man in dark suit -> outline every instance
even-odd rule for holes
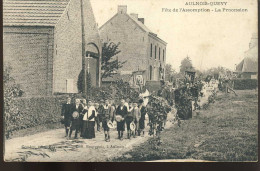
[[[83,113],[82,113],[84,108],[83,107],[81,103],[80,105],[80,99],[75,99],[75,103],[72,108],[72,114],[75,110],[76,111],[79,113],[79,130],[82,135],[83,118]],[[75,135],[77,134],[76,132]]]
[[[62,110],[61,115],[64,121],[65,130],[66,134],[65,137],[69,136],[68,135],[70,124],[72,117],[72,111],[73,113],[72,108],[71,99],[69,96],[67,99],[67,102],[62,105]]]
[[[121,115],[122,119],[121,121],[117,121],[117,127],[118,135],[118,139],[123,140],[123,133],[125,129],[125,121],[124,119],[127,114],[128,111],[126,106],[125,105],[125,101],[126,100],[122,99],[120,105],[118,106],[116,111],[116,115]]]

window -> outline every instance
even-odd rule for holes
[[[150,80],[152,80],[152,66],[150,66]]]
[[[165,50],[163,50],[163,62],[165,59]]]
[[[156,58],[156,53],[157,47],[155,45],[155,60]]]
[[[150,57],[152,57],[152,45],[151,43],[150,52]]]
[[[160,47],[159,49],[159,61],[160,59]]]

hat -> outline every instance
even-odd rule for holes
[[[107,123],[107,126],[112,129],[114,128],[114,125],[110,119]]]
[[[116,115],[115,121],[116,120],[117,122],[121,122],[123,119],[121,115]]]
[[[130,128],[133,132],[134,131],[136,127],[134,122],[131,122],[130,124]]]
[[[78,118],[79,117],[79,113],[76,111],[74,111],[72,115],[74,119],[75,118]]]

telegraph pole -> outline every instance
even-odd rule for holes
[[[87,57],[84,58],[86,58],[88,62],[87,67],[87,74],[84,74],[89,77],[90,75],[90,67],[89,63],[91,62],[88,60],[92,58],[89,53]],[[91,85],[91,80],[87,79],[89,80],[84,79],[86,80],[85,84],[87,89],[86,90],[86,96],[89,100],[90,93],[90,89],[89,88],[91,87],[88,87],[87,81],[90,81],[89,85],[90,83]]]
[[[82,81],[83,87],[82,85],[83,89],[83,94],[86,95],[86,78],[85,59],[86,54],[84,53],[86,53],[85,50],[85,36],[84,23],[84,19],[83,4],[83,0],[81,0],[81,19],[82,35],[82,62],[83,78],[83,83]]]

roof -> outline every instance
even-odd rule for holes
[[[150,33],[148,34],[156,38],[166,44],[167,44],[167,43],[158,37],[157,34],[154,33],[140,21],[135,18],[132,16],[126,13],[124,14],[134,21],[135,24],[139,26],[142,30],[148,33]],[[115,15],[102,25],[99,29],[101,29],[114,18],[119,15],[118,14],[117,12]]]
[[[143,30],[146,32],[150,33],[148,34],[158,39],[164,43],[166,44],[166,42],[161,39],[157,36],[158,35],[154,33],[148,28],[140,21],[133,17],[133,16],[126,14],[128,16]]]
[[[254,47],[245,52],[245,58],[238,64],[236,68],[236,72],[258,72],[258,55],[257,57],[258,51],[258,46],[254,46]]]
[[[4,0],[3,5],[3,25],[6,26],[55,26],[58,22],[63,13],[66,9],[70,0]]]
[[[137,20],[137,19],[130,15],[126,14],[126,15],[132,19],[139,27],[142,27],[140,28],[147,32],[153,32],[148,28],[141,22]]]

